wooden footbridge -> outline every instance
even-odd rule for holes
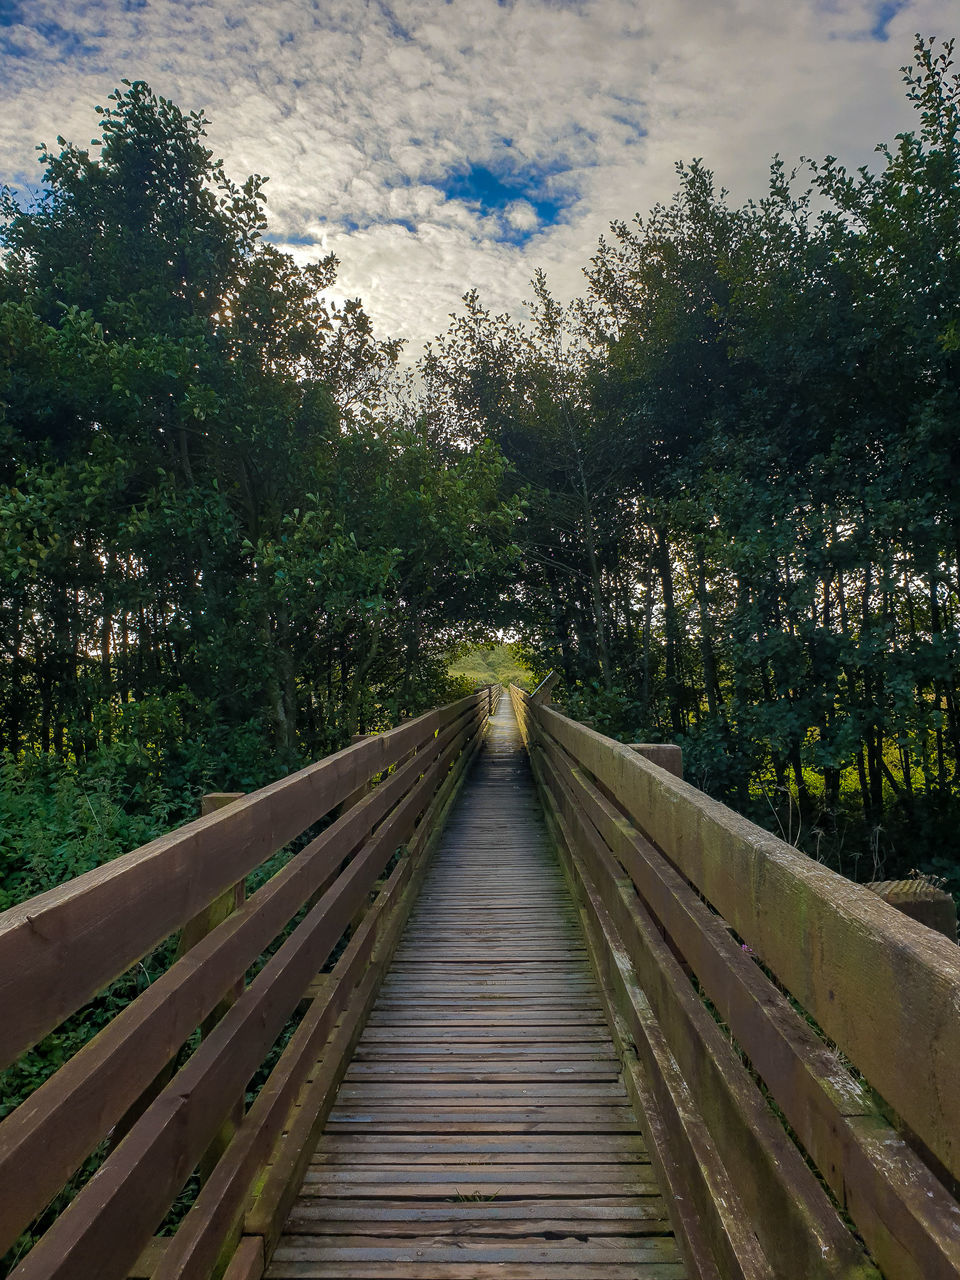
[[[960,1275],[960,949],[683,783],[662,751],[637,751],[605,738],[519,690],[488,689],[355,745],[185,827],[0,916],[0,1050],[6,1065],[93,1004],[147,954],[167,956],[165,970],[0,1124],[0,1243],[18,1280],[243,1280],[339,1277],[355,1280],[811,1280],[937,1280]]]

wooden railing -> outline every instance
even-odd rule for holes
[[[261,1274],[372,1001],[446,808],[500,695],[492,687],[372,737],[0,915],[0,1067],[7,1066],[170,936],[183,931],[171,966],[0,1124],[0,1256],[6,1251],[92,1154],[110,1145],[106,1160],[12,1273],[19,1280],[124,1280],[129,1276],[206,1279],[227,1267],[231,1280]],[[325,819],[329,823],[244,901],[236,889],[271,856]],[[196,1169],[206,1180],[173,1236],[153,1236]],[[304,1013],[248,1110],[243,1107],[244,1092],[295,1013]],[[344,950],[320,980],[316,979],[340,944]]]
[[[651,1153],[672,1203],[676,1228],[693,1275],[728,1279],[886,1276],[888,1280],[937,1280],[960,1276],[960,1207],[955,1196],[960,1169],[960,949],[647,760],[512,687],[511,694],[553,832],[581,911]]]

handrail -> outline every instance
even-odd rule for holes
[[[385,770],[411,749],[420,749],[436,732],[476,703],[476,693],[378,736],[369,738],[262,789],[219,812],[198,819],[127,854],[3,912],[0,916],[0,1002],[5,1012],[0,1027],[0,1066],[5,1066],[199,912],[201,908],[330,811],[363,783]]]
[[[499,698],[499,687],[482,690],[346,749],[0,915],[0,1047],[7,1063],[294,838],[326,818],[329,824],[243,903],[198,941],[0,1124],[0,1253],[9,1247],[116,1125],[132,1114],[130,1131],[13,1273],[20,1280],[125,1280],[145,1246],[153,1249],[157,1277],[206,1277],[241,1229],[244,1206],[273,1151],[272,1165],[256,1203],[270,1203],[274,1218],[289,1192],[274,1170],[296,1174],[299,1153],[273,1150],[300,1091],[313,1089],[314,1120],[335,1088],[377,986],[441,818]],[[334,949],[345,936],[349,942],[296,1031],[172,1241],[153,1241],[154,1232]],[[174,1075],[168,1066],[201,1022],[209,1032]],[[336,808],[379,778],[367,793],[335,815]],[[219,1003],[240,985],[235,1003]],[[261,965],[254,979],[244,986],[249,969]],[[307,1080],[319,1056],[324,1067]],[[209,1030],[214,1009],[223,1017]]]
[[[888,1280],[960,1276],[960,1208],[954,1195],[960,1157],[960,949],[634,752],[510,687],[510,691],[557,843],[584,908],[612,1004],[645,1069],[633,1084],[649,1114],[650,1142],[672,1195],[688,1254],[722,1276],[876,1276],[838,1210],[848,1215]],[[805,1162],[811,1163],[834,1196],[830,1202]]]

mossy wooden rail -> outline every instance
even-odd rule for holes
[[[181,936],[169,968],[0,1124],[0,1251],[7,1248],[94,1152],[103,1164],[13,1271],[16,1280],[284,1280],[291,1276],[386,1280],[939,1280],[960,1279],[960,949],[682,782],[676,752],[619,745],[544,704],[549,685],[536,696],[491,688],[372,737],[206,817],[0,916],[0,1051],[8,1064],[167,938]],[[173,1235],[155,1233],[192,1174],[200,1187]],[[496,711],[493,736],[442,837],[444,818]],[[246,900],[240,886],[280,849],[303,842]],[[528,751],[548,827],[543,829],[513,713]]]
[[[637,754],[510,687],[555,842],[581,912],[649,1147],[672,1207],[674,1224],[693,1275],[729,1278],[886,1276],[888,1280],[930,1280],[960,1276],[960,1210],[955,1195],[960,1169],[960,948],[903,916],[866,889],[850,883]]]
[[[6,1066],[177,930],[191,931],[193,945],[180,951],[171,967],[0,1124],[0,1255],[102,1144],[124,1134],[98,1171],[14,1270],[18,1279],[119,1280],[139,1272],[160,1279],[210,1276],[235,1243],[251,1196],[269,1213],[284,1215],[288,1184],[296,1188],[310,1128],[329,1106],[405,918],[440,820],[476,748],[501,691],[488,688],[353,746],[0,915],[0,1066]],[[218,1136],[224,1148],[174,1237],[156,1240],[153,1233]],[[273,854],[326,819],[326,825],[236,910],[216,906]],[[287,1023],[308,995],[310,1004],[249,1109],[224,1143],[224,1126]],[[220,1006],[221,1017],[174,1072],[180,1049]],[[346,946],[320,986],[313,982],[337,946]]]

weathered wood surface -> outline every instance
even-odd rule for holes
[[[657,985],[631,945],[649,932],[643,923],[646,913],[632,890],[641,888],[644,900],[736,1039],[796,1135],[839,1200],[855,1205],[861,1228],[891,1274],[926,1280],[935,1275],[952,1275],[960,1257],[956,1201],[884,1119],[866,1087],[855,1079],[732,935],[725,925],[660,855],[567,760],[563,786],[577,807],[567,809],[573,826],[602,836],[633,884],[622,881],[607,892],[614,911],[631,913],[623,929],[647,994],[654,995]],[[711,1094],[702,1075],[723,1059],[724,1051],[703,1052],[715,1026],[704,1034],[682,1031],[660,1002],[656,1017],[673,1034],[671,1050],[682,1061],[702,1107]],[[756,1152],[737,1180],[741,1195],[752,1181],[759,1192],[757,1208],[772,1216],[779,1236],[811,1197],[799,1195],[796,1175],[790,1181],[791,1213],[777,1208],[777,1193]],[[661,989],[662,999],[690,1001],[677,970],[673,983]],[[547,771],[564,770],[564,755],[555,745],[547,745]],[[742,1138],[730,1141],[728,1167],[734,1167],[750,1146]],[[823,1250],[820,1232],[809,1238],[818,1255],[829,1261],[835,1251]],[[712,1103],[705,1108],[719,1121],[721,1108]],[[804,1256],[795,1241],[791,1253],[799,1260]],[[744,1106],[741,1117],[748,1122],[751,1107]],[[608,879],[621,873],[611,864]],[[815,1274],[810,1264],[801,1274]]]
[[[682,749],[676,744],[652,744],[632,743],[629,749],[640,755],[645,759],[681,779],[683,775],[682,768]]]
[[[232,830],[237,812],[266,823],[256,838],[272,846],[280,823],[301,819],[317,798],[327,763],[326,800],[340,804],[354,794],[356,776],[374,777],[391,764],[373,789],[311,840],[248,900],[221,920],[220,903],[190,915],[199,936],[154,983],[0,1124],[0,1252],[14,1239],[118,1120],[124,1131],[97,1172],[17,1267],[17,1280],[123,1280],[146,1266],[155,1280],[208,1280],[222,1250],[236,1244],[254,1185],[261,1205],[273,1181],[263,1162],[284,1163],[275,1143],[306,1097],[323,1106],[323,1080],[332,1099],[410,904],[441,816],[480,740],[492,695],[485,690],[374,739],[368,739],[297,775],[308,796],[276,786],[231,803],[216,820]],[[88,877],[4,914],[0,924],[0,957],[22,929],[80,905],[88,917],[98,901],[104,906],[103,932],[109,935],[118,882],[139,893],[145,866],[156,877],[165,850],[168,857],[167,905],[196,900],[198,883],[210,883],[207,856],[219,863],[226,854],[223,833],[209,817],[119,860],[100,877]],[[248,1114],[235,1104],[296,1007],[306,1014]],[[196,1203],[174,1237],[159,1244],[152,1235],[198,1160],[206,1180]],[[15,975],[5,974],[25,999],[52,957],[34,939],[26,945]],[[198,1023],[210,1031],[172,1079],[164,1066]],[[196,846],[197,862],[184,886],[176,884],[186,849]],[[350,939],[332,973],[316,976],[334,947]],[[77,994],[94,980],[66,969],[64,985]],[[213,1026],[210,1013],[233,987],[237,997]],[[243,974],[269,946],[270,954],[247,986]],[[204,1156],[212,1139],[221,1133],[226,1140],[216,1160]],[[251,843],[232,851],[234,868],[245,867]],[[244,1241],[243,1266],[252,1266],[256,1251]],[[115,941],[107,940],[96,959],[103,963]],[[31,1018],[39,1026],[51,1015],[42,1008]],[[290,803],[281,815],[276,812],[280,794]],[[140,923],[147,932],[156,926],[152,916]],[[62,957],[77,940],[67,937]]]
[[[957,942],[957,910],[955,901],[950,893],[921,878],[874,882],[864,886],[897,910],[944,935],[952,942]]]
[[[580,901],[620,1043],[637,1045],[643,1078],[628,1074],[628,1088],[645,1114],[652,1157],[677,1205],[695,1206],[695,1243],[683,1211],[674,1213],[678,1234],[723,1277],[877,1276],[863,1241],[888,1280],[957,1280],[960,1275],[960,1209],[953,1188],[911,1135],[894,1128],[870,1090],[804,1016],[802,1006],[817,978],[807,970],[811,939],[792,956],[783,940],[795,931],[788,912],[797,907],[816,939],[815,961],[829,953],[824,938],[857,937],[861,953],[924,956],[916,1005],[932,1007],[937,988],[951,990],[957,952],[929,934],[943,966],[936,965],[924,930],[877,907],[869,893],[828,872],[683,783],[652,769],[624,747],[513,691],[554,836]],[[942,1051],[910,1009],[906,984],[871,990],[893,961],[878,967],[855,963],[834,974],[830,996],[851,1006],[854,991],[864,992],[856,1035],[871,1066],[886,1056],[885,1073],[929,1099],[929,1069]],[[899,999],[915,1034],[910,1041],[886,1037],[868,1014]],[[956,1101],[955,1078],[926,1113],[932,1129],[955,1141],[945,1121]],[[762,941],[770,967],[802,977],[788,992],[771,978],[754,951]],[[833,1208],[800,1158],[803,1153],[835,1197]],[[940,1017],[950,1021],[958,993],[956,983]],[[781,921],[784,938],[773,938],[769,921]],[[750,1262],[751,1234],[763,1251]],[[851,1219],[862,1240],[847,1230]]]
[[[504,698],[486,746],[455,812],[266,1273],[273,1280],[297,1277],[388,1277],[392,1280],[563,1280],[672,1279],[686,1276],[607,1030],[576,916],[542,825],[509,703]]]
[[[547,706],[533,711],[546,732],[599,781],[633,823],[703,895],[954,1177],[960,1177],[960,954],[957,946],[908,920],[863,887],[853,884],[684,782],[650,766],[631,749],[570,720]],[[917,1046],[923,1046],[924,1069],[918,1070]]]
[[[475,709],[450,724],[422,750],[421,757],[398,770],[359,805],[322,832],[237,911],[190,950],[0,1125],[0,1241],[9,1241],[46,1202],[117,1118],[133,1103],[178,1046],[273,939],[311,893],[311,889],[357,847],[359,852],[177,1076],[153,1103],[130,1136],[109,1161],[114,1211],[129,1223],[135,1214],[125,1197],[146,1213],[152,1197],[173,1199],[182,1181],[182,1164],[197,1142],[206,1145],[226,1118],[225,1095],[239,1095],[311,979],[367,896],[369,887],[398,844],[404,841],[437,782],[432,772],[416,781],[437,755],[448,764],[459,749],[463,722],[482,714]],[[94,1195],[81,1195],[35,1251],[39,1259],[52,1249],[70,1250],[62,1237],[67,1219],[78,1224],[80,1203],[90,1204],[90,1224],[105,1217],[106,1166]],[[366,835],[376,818],[382,819],[372,837]],[[136,1190],[136,1177],[143,1179],[142,1193]]]
[[[6,1066],[164,939],[203,911],[214,899],[358,789],[361,784],[428,742],[455,719],[487,702],[486,692],[429,712],[389,732],[370,737],[277,782],[2,913],[0,927],[0,1067]]]

